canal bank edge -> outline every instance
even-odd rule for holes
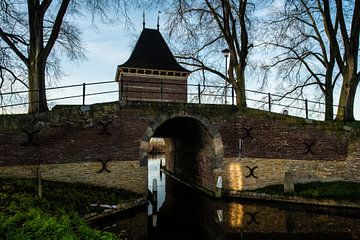
[[[91,213],[85,215],[84,218],[87,222],[93,222],[99,219],[107,217],[116,214],[130,210],[143,206],[147,204],[147,196],[143,196],[138,198],[129,200],[121,203],[119,204],[114,208],[105,209],[103,212],[99,213],[95,212]]]
[[[315,205],[328,207],[345,208],[360,209],[360,201],[355,202],[351,201],[342,200],[322,199],[313,199],[305,198],[297,196],[281,196],[281,195],[261,193],[245,191],[241,192],[237,191],[231,191],[227,193],[227,197],[232,198],[237,198],[248,199],[268,201],[288,203],[302,204],[307,205]]]
[[[224,191],[223,198],[244,199],[248,199],[257,200],[278,202],[300,204],[309,205],[313,205],[329,207],[345,208],[360,209],[360,201],[355,202],[353,201],[340,200],[324,199],[313,199],[305,198],[297,196],[285,196],[273,194],[260,193],[248,191]],[[189,187],[205,194],[211,197],[215,197],[214,193],[192,182],[180,177],[176,174],[161,168],[161,171],[173,179],[182,183]]]

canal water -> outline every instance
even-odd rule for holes
[[[197,192],[165,175],[160,175],[160,161],[165,158],[160,155],[149,159],[149,187],[151,191],[153,179],[157,179],[159,198],[158,196],[157,212],[154,216],[151,204],[146,208],[139,209],[105,221],[99,227],[105,230],[116,233],[124,239],[181,239],[185,240],[192,239],[206,240],[211,239],[221,240],[244,239],[287,239],[320,239],[333,240],[360,239],[360,211],[349,210],[290,204],[264,202],[260,201],[227,199],[217,200]]]

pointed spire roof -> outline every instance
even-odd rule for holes
[[[124,64],[117,66],[120,68],[135,68],[150,69],[159,70],[176,71],[189,73],[190,71],[181,66],[176,60],[170,50],[159,30],[144,28],[141,33],[139,38],[128,60]]]

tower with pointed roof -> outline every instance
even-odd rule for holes
[[[183,102],[187,102],[187,79],[190,74],[188,70],[183,67],[177,62],[164,39],[159,30],[143,28],[139,38],[128,60],[117,67],[116,76],[115,80],[119,82],[120,94],[120,98],[126,100],[160,101]]]

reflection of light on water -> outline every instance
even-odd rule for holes
[[[153,187],[152,185],[153,183],[153,179],[157,179],[158,202],[157,206],[158,210],[161,207],[165,200],[165,180],[166,178],[164,174],[163,174],[161,178],[160,173],[160,161],[162,161],[162,166],[166,165],[165,164],[165,155],[163,154],[149,154],[148,157],[148,189],[152,191]],[[151,215],[152,211],[151,206],[148,210],[148,214]]]
[[[242,224],[244,212],[243,211],[243,206],[239,204],[234,203],[230,203],[232,204],[229,204],[229,217],[230,225],[233,227],[240,227]]]
[[[241,190],[243,186],[242,177],[241,167],[239,164],[235,163],[230,163],[228,167],[229,177],[229,184],[230,189],[235,190]]]

